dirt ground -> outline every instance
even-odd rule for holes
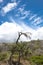
[[[23,64],[21,65],[30,65],[30,62],[26,60],[21,59],[21,61],[19,61]],[[9,64],[5,61],[0,61],[0,65],[7,65]]]

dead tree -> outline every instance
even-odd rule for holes
[[[28,35],[27,33],[32,34],[29,32],[24,33],[20,32],[19,31],[18,36],[16,43],[17,44],[22,34],[23,35],[26,37],[29,37],[30,40],[32,38],[29,36]]]
[[[28,37],[31,38],[30,35],[29,37],[27,33],[25,33],[19,32],[18,35],[17,42],[16,40],[16,45],[18,45],[18,42],[21,36],[22,35],[23,35],[28,38]],[[10,64],[8,65],[13,65],[12,61],[12,57],[14,53],[14,49],[17,47],[13,47],[11,51],[11,53],[8,63]],[[18,50],[19,54],[18,63],[18,65],[20,65],[20,50]],[[32,33],[28,33],[30,34]]]
[[[20,33],[17,35],[19,35],[16,42],[17,45],[20,38],[22,34],[23,35],[28,38],[28,36],[30,40],[31,39],[30,35],[29,37],[27,33],[18,32]],[[18,60],[19,64],[17,65],[20,65],[20,49],[19,52],[19,59]],[[27,32],[30,34],[32,33]]]

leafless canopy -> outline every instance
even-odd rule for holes
[[[28,38],[29,36],[29,39],[31,39],[31,35],[30,37],[31,33],[29,32],[24,32],[26,33],[22,32],[18,32],[18,38],[16,42],[17,45],[18,41],[19,40],[21,35],[23,35]],[[30,35],[28,35],[28,34],[29,34]]]

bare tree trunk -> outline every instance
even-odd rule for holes
[[[20,50],[19,52],[19,56],[18,61],[18,65],[20,65],[20,57],[21,59],[20,54]]]
[[[16,42],[17,45],[18,41],[19,40],[21,35],[19,34],[18,38]]]
[[[14,53],[14,47],[11,52],[11,53],[8,63],[10,64],[8,65],[13,65],[12,62],[12,57]],[[23,35],[27,37],[29,36],[25,33],[19,32],[19,33],[16,43],[17,44],[19,40],[21,35]],[[19,64],[17,65],[20,65],[20,50],[19,53]]]
[[[12,60],[13,52],[10,56],[9,61],[8,59],[8,64],[10,65],[14,65],[12,64]]]

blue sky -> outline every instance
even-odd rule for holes
[[[31,29],[36,31],[36,30],[41,30],[41,33],[40,34],[42,34],[43,35],[42,33],[43,33],[42,29],[43,30],[43,0],[0,0],[0,29],[1,29],[1,27],[4,27],[5,26],[4,30],[6,28],[6,24],[8,28],[8,24],[10,26],[11,23],[13,23],[13,24],[18,24],[16,26],[19,26],[20,27],[21,26],[21,28],[25,28],[27,30],[28,28],[29,30]],[[3,34],[6,34],[3,32]],[[0,34],[1,36],[2,34]],[[40,37],[43,38],[43,37]],[[40,36],[42,36],[40,35]],[[12,26],[12,25],[11,25]],[[14,26],[15,26],[15,25]],[[18,28],[17,28],[18,29]],[[0,31],[1,31],[1,30]],[[2,30],[3,31],[3,30]],[[40,32],[40,31],[39,32]],[[39,34],[39,33],[38,33]],[[0,39],[1,39],[1,38]]]
[[[43,26],[43,0],[0,0],[0,26],[2,23],[2,21],[5,22],[7,21],[10,22],[9,17],[12,17],[17,23],[23,21],[23,22],[31,27],[36,28],[39,26]],[[14,5],[13,6],[10,10],[9,4],[13,4],[14,3],[16,3],[14,7]],[[9,9],[5,14],[6,9],[3,8],[7,7],[5,8],[7,8],[8,5]],[[3,10],[5,11],[3,13],[2,9]],[[32,19],[30,18],[33,17]],[[35,22],[35,20],[36,20],[36,21]],[[38,22],[38,20],[39,20],[39,21]]]

